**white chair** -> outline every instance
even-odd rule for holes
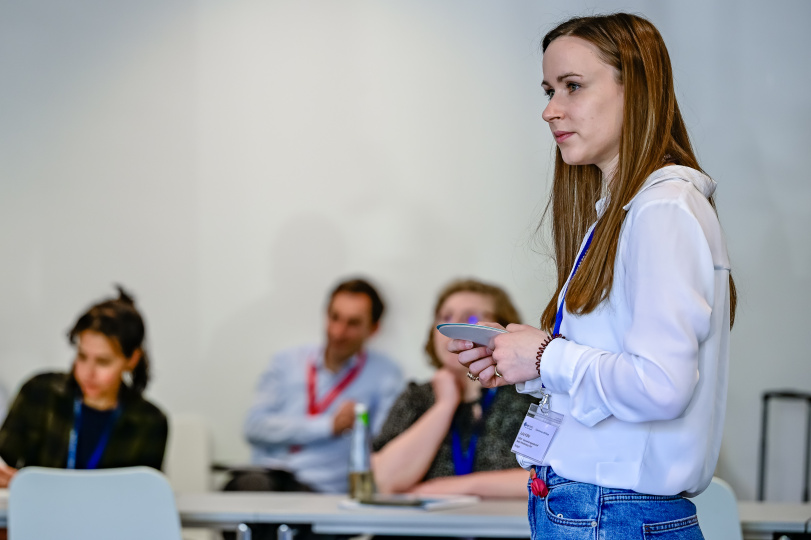
[[[703,533],[705,540],[742,540],[743,538],[736,497],[729,484],[717,477],[713,477],[711,483],[706,490],[691,500],[696,506],[699,525]]]
[[[191,413],[171,414],[169,434],[163,468],[175,493],[194,493],[211,491],[211,464],[212,447],[208,426],[202,415]],[[183,540],[216,540],[220,535],[212,530],[201,528],[182,528]]]
[[[97,540],[115,538],[119,540],[181,540],[180,522],[173,493],[167,479],[156,470],[146,467],[94,470],[71,470],[25,467],[14,476],[9,486],[8,531],[10,540],[64,540],[68,539]]]
[[[203,417],[198,414],[185,413],[187,414],[173,414],[170,418],[169,436],[163,468],[174,491],[179,493],[190,492],[205,492],[211,490],[211,443],[208,427]]]

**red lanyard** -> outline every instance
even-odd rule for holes
[[[325,411],[342,391],[353,382],[363,368],[366,360],[366,355],[364,351],[358,354],[358,361],[346,374],[343,379],[338,382],[320,402],[316,402],[316,387],[317,369],[315,361],[310,361],[308,376],[308,415],[317,415]]]

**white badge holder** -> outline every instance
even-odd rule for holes
[[[539,464],[542,463],[557,429],[561,424],[564,416],[548,409],[548,405],[542,408],[537,404],[531,404],[512,447],[512,452],[525,457]],[[542,400],[543,405],[548,401],[548,394],[545,395],[546,400]]]

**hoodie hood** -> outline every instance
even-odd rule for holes
[[[635,199],[643,192],[655,185],[668,180],[678,180],[691,183],[704,197],[708,198],[713,195],[717,185],[715,181],[705,174],[689,167],[678,165],[673,165],[659,169],[649,176],[635,196],[622,208],[627,211]]]

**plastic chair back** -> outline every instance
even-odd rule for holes
[[[146,467],[94,470],[70,470],[27,467],[20,470],[13,478],[9,488],[8,519],[9,540],[63,540],[68,539],[97,540],[115,538],[119,540],[181,540],[180,522],[172,490],[166,478],[156,470]]]
[[[211,490],[211,443],[208,427],[203,416],[196,414],[178,414],[171,417],[171,426],[163,468],[175,493],[194,492],[206,492]]]
[[[742,540],[743,538],[736,497],[728,483],[714,476],[711,483],[704,492],[692,499],[697,508],[697,514],[700,527],[706,540]]]

